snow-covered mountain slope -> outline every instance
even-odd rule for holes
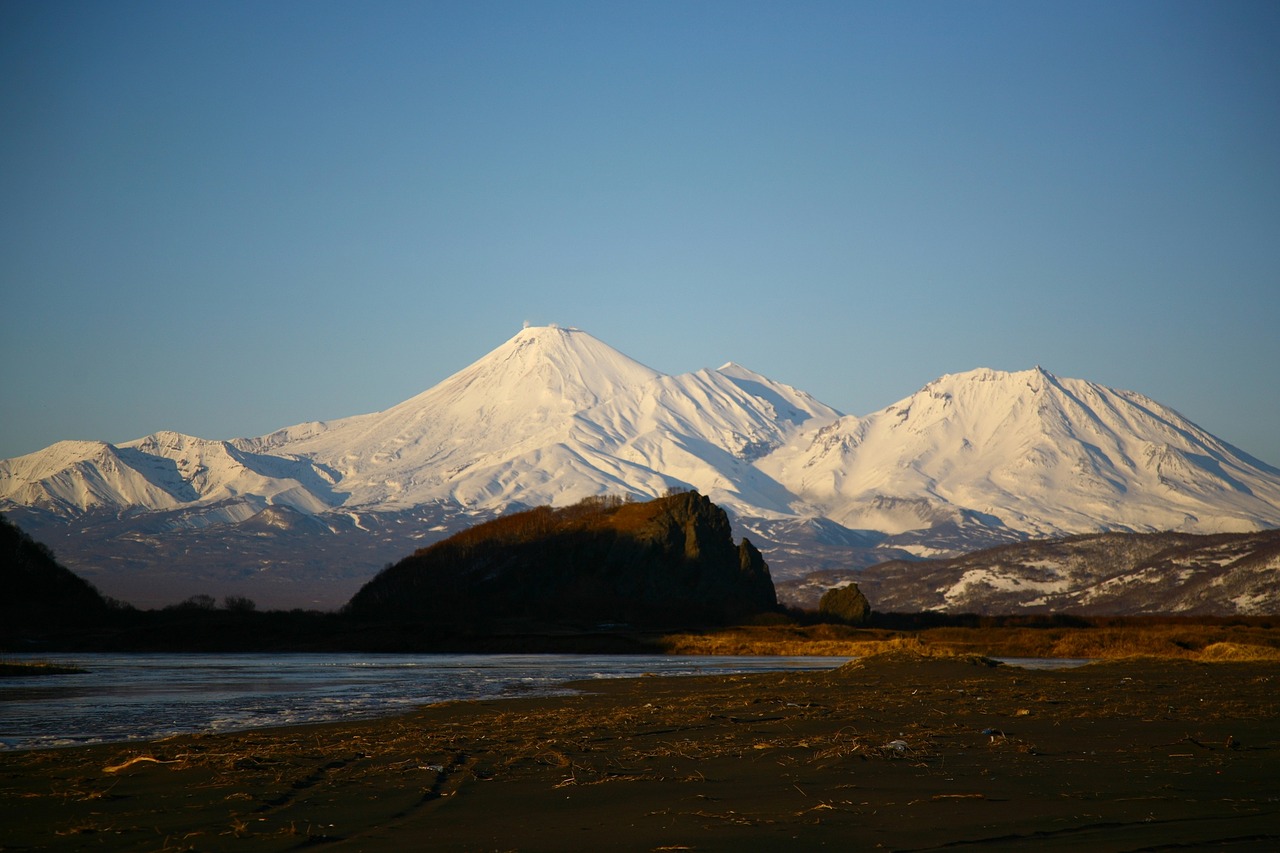
[[[515,504],[566,504],[592,495],[630,493],[653,498],[673,486],[699,485],[712,497],[742,494],[738,503],[773,512],[789,512],[789,496],[751,468],[752,459],[778,446],[804,422],[835,419],[840,414],[800,392],[735,365],[674,377],[651,370],[578,329],[528,328],[482,359],[429,390],[386,411],[328,423],[289,428],[257,440],[240,440],[235,445],[247,450],[306,460],[335,474],[346,506],[397,509],[445,499],[475,509],[498,509]]]
[[[1280,473],[1211,436],[1173,411],[1141,395],[1074,379],[1062,379],[1039,368],[1011,373],[982,369],[940,378],[904,400],[863,418],[849,416],[814,428],[760,462],[758,466],[822,514],[846,526],[895,533],[947,525],[1007,528],[1033,537],[1106,530],[1178,530],[1207,533],[1254,530],[1280,524]]]
[[[310,513],[319,513],[341,502],[332,490],[333,480],[326,472],[305,460],[250,453],[224,441],[212,441],[165,431],[117,446],[95,441],[63,441],[37,453],[0,462],[0,501],[48,510],[69,517],[88,511],[133,509],[164,510],[196,506],[218,507],[199,523],[238,521],[250,516],[269,504],[282,504]]]
[[[546,447],[563,438],[575,415],[661,374],[627,357],[584,332],[548,327],[526,329],[489,354],[428,390],[385,411],[326,423],[303,424],[258,439],[237,442],[246,449],[318,460],[340,473],[349,504],[408,503],[437,495],[432,486],[453,480],[459,473],[491,459],[499,459],[522,447]]]
[[[861,590],[885,612],[929,610],[990,614],[1067,612],[1077,614],[1274,614],[1280,606],[1280,529],[1260,532],[1206,535],[1167,532],[1147,534],[1097,534],[1011,544],[946,559],[918,561],[888,561],[841,580],[856,580]],[[803,597],[815,603],[822,590],[838,582],[833,578],[815,578]]]
[[[735,365],[671,377],[638,363],[578,329],[527,328],[475,363],[419,395],[385,411],[328,422],[303,423],[262,437],[221,442],[162,432],[118,447],[99,442],[64,442],[29,456],[0,462],[0,501],[43,508],[67,517],[93,509],[187,510],[216,506],[219,520],[225,520],[227,501],[251,502],[253,512],[276,503],[313,513],[337,506],[392,511],[443,500],[476,510],[498,510],[515,504],[570,503],[590,495],[628,493],[652,498],[672,487],[696,486],[714,498],[764,514],[792,514],[792,496],[752,466],[755,459],[775,449],[807,422],[831,422],[841,414],[795,389]]]
[[[179,533],[204,528],[221,530],[227,554],[202,562],[247,576],[235,549],[250,553],[255,574],[287,562],[297,583],[326,572],[346,579],[363,536],[371,543],[367,578],[396,547],[520,505],[566,505],[592,495],[659,496],[672,487],[693,487],[723,506],[766,555],[777,579],[821,569],[861,567],[895,555],[944,556],[1029,537],[1120,530],[1241,531],[1280,526],[1280,471],[1248,457],[1146,397],[1036,370],[1013,373],[985,370],[945,376],[897,404],[865,417],[846,416],[806,394],[734,364],[672,376],[644,366],[579,329],[536,327],[523,330],[481,359],[422,393],[382,412],[292,426],[261,437],[217,442],[165,432],[114,447],[102,442],[61,442],[34,454],[0,462],[0,509],[19,513],[33,536],[45,529],[68,565],[171,565],[216,541]],[[321,525],[300,524],[292,514],[260,515],[272,507],[314,517]],[[93,580],[113,595],[109,579]]]
[[[701,370],[687,375],[660,377],[583,413],[577,418],[569,442],[598,468],[615,474],[624,488],[638,476],[649,494],[674,486],[693,485],[716,502],[750,514],[772,516],[794,514],[794,496],[755,467],[754,461],[784,444],[800,425],[811,421],[830,422],[840,414],[801,393],[732,364],[718,370]]]

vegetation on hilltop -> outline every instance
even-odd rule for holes
[[[347,613],[359,619],[425,620],[439,624],[545,623],[655,625],[722,624],[778,608],[769,570],[758,550],[746,539],[735,546],[725,511],[697,492],[681,492],[643,503],[613,498],[591,498],[565,508],[540,507],[478,525],[422,550],[379,574],[352,598]]]

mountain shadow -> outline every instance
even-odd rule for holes
[[[620,622],[634,627],[725,623],[778,607],[770,571],[759,552],[747,539],[735,546],[726,512],[696,492],[684,492],[638,504],[614,498],[592,498],[567,508],[540,507],[483,523],[424,549],[379,573],[351,599],[346,612],[356,619],[374,621],[420,621],[470,630],[499,622],[573,624],[581,627]]]

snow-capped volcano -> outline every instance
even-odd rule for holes
[[[99,442],[61,442],[34,454],[0,462],[0,507],[110,594],[138,600],[123,577],[144,578],[150,567],[203,564],[203,578],[233,572],[244,584],[225,587],[270,604],[338,604],[381,565],[473,519],[522,505],[564,505],[594,495],[658,496],[673,487],[694,487],[724,507],[765,552],[776,578],[910,554],[949,554],[968,547],[1043,535],[1111,530],[1221,532],[1280,526],[1280,472],[1224,444],[1165,407],[1139,395],[1033,370],[1011,373],[983,369],[943,377],[898,403],[866,417],[845,416],[804,393],[735,364],[678,375],[661,374],[575,328],[531,327],[434,387],[382,412],[289,427],[262,437],[217,442],[165,432],[117,446]],[[337,579],[321,599],[280,590],[322,587],[321,578]],[[266,594],[259,587],[267,575],[276,586]]]
[[[848,527],[899,533],[945,523],[972,522],[1038,536],[1111,530],[1177,530],[1202,533],[1239,532],[1280,524],[1280,473],[1211,436],[1168,408],[1134,392],[1113,390],[1084,380],[1059,378],[1040,368],[1013,373],[982,369],[941,377],[906,399],[863,418],[848,416],[815,428],[759,465],[824,515]]]
[[[658,495],[674,486],[696,485],[712,497],[744,494],[737,504],[788,513],[790,496],[773,489],[750,465],[750,460],[776,447],[800,425],[815,419],[830,421],[840,414],[798,391],[734,365],[677,376],[666,376],[625,356],[580,329],[528,327],[488,355],[420,395],[383,412],[286,429],[260,439],[234,442],[241,449],[305,460],[334,475],[345,506],[372,509],[403,508],[429,502],[450,501],[471,509],[499,510],[512,505],[563,504],[600,494]]]
[[[563,447],[579,414],[662,375],[578,330],[546,327],[525,329],[494,351],[428,390],[385,411],[331,422],[300,425],[258,439],[236,442],[247,449],[313,460],[337,473],[346,506],[402,507],[433,500],[455,499],[467,507],[502,503],[504,468],[540,468],[575,500],[599,490],[579,487],[571,472],[575,462]],[[529,495],[546,503],[556,495]],[[510,494],[508,502],[524,498],[519,494]]]

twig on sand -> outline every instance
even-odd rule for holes
[[[125,769],[135,764],[144,762],[162,764],[167,764],[180,763],[181,759],[167,760],[163,760],[147,755],[139,755],[119,764],[107,766],[103,768],[103,773],[115,773]]]

